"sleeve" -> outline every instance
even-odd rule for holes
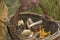
[[[4,3],[4,1],[2,0],[0,0],[0,40],[7,40],[7,25],[5,24],[7,19],[8,11],[8,9]]]

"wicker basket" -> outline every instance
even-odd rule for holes
[[[40,38],[35,38],[33,39],[33,38],[25,38],[20,35],[20,32],[18,28],[16,28],[17,30],[16,31],[14,29],[13,23],[15,23],[13,22],[14,21],[14,16],[16,16],[16,15],[13,15],[11,17],[10,16],[8,21],[8,31],[12,39],[12,40],[60,40],[59,38],[60,38],[59,36],[60,36],[59,33],[60,33],[60,28],[59,28],[59,25],[58,25],[59,23],[55,22],[54,20],[49,20],[45,18],[45,16],[36,13],[32,13],[32,12],[23,12],[23,13],[20,13],[21,12],[21,9],[20,12],[17,12],[19,14],[17,18],[18,18],[18,20],[21,20],[22,19],[23,21],[26,22],[28,18],[31,18],[33,20],[33,22],[39,21],[40,20],[44,21],[42,22],[46,31],[49,31],[50,30],[51,31],[51,35],[43,39],[40,39]],[[42,8],[44,15],[46,14],[48,14],[48,10],[45,8],[45,6],[42,4],[40,3],[40,6]],[[17,11],[19,11],[19,9]],[[19,13],[20,13],[20,14]],[[19,37],[18,37],[19,36]]]
[[[51,20],[52,21],[46,20],[45,20],[43,16],[38,14],[32,13],[27,13],[29,12],[25,13],[27,12],[23,13],[25,12],[21,13],[20,12],[19,19],[20,21],[22,19],[25,23],[28,18],[33,18],[31,19],[35,22],[41,20],[43,20],[43,24],[45,29],[47,30],[45,31],[51,30],[51,35],[43,39],[44,40],[52,40],[58,37],[59,35],[59,30],[60,30],[57,22],[55,22]],[[13,17],[14,15],[10,17],[8,23],[9,33],[11,33],[10,29],[11,31],[11,29],[14,30],[12,29],[13,25],[12,27],[13,23],[12,25],[13,21]],[[39,38],[38,37],[38,39],[39,39]]]

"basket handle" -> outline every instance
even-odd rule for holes
[[[48,15],[48,10],[46,6],[41,2],[39,2],[39,7],[41,7],[43,11],[44,16],[45,15]]]
[[[42,8],[43,12],[44,16],[43,14],[44,18],[51,20],[51,17],[49,16],[47,7],[40,1],[39,0],[39,5],[38,6]]]

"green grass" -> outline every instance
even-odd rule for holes
[[[44,6],[45,4],[48,9],[49,13],[50,16],[56,20],[60,20],[60,0],[39,0],[44,3]],[[20,5],[19,4],[19,0],[16,0],[15,4],[14,6],[14,2],[11,1],[13,0],[7,0],[5,1],[9,9],[9,15],[12,15],[14,12],[15,14],[15,12]],[[34,8],[29,11],[31,11],[39,13],[43,13],[41,8],[39,7],[35,8]]]

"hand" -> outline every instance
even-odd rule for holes
[[[20,3],[21,1],[21,5],[23,10],[27,10],[35,6],[38,6],[39,2],[38,0],[21,0]]]

